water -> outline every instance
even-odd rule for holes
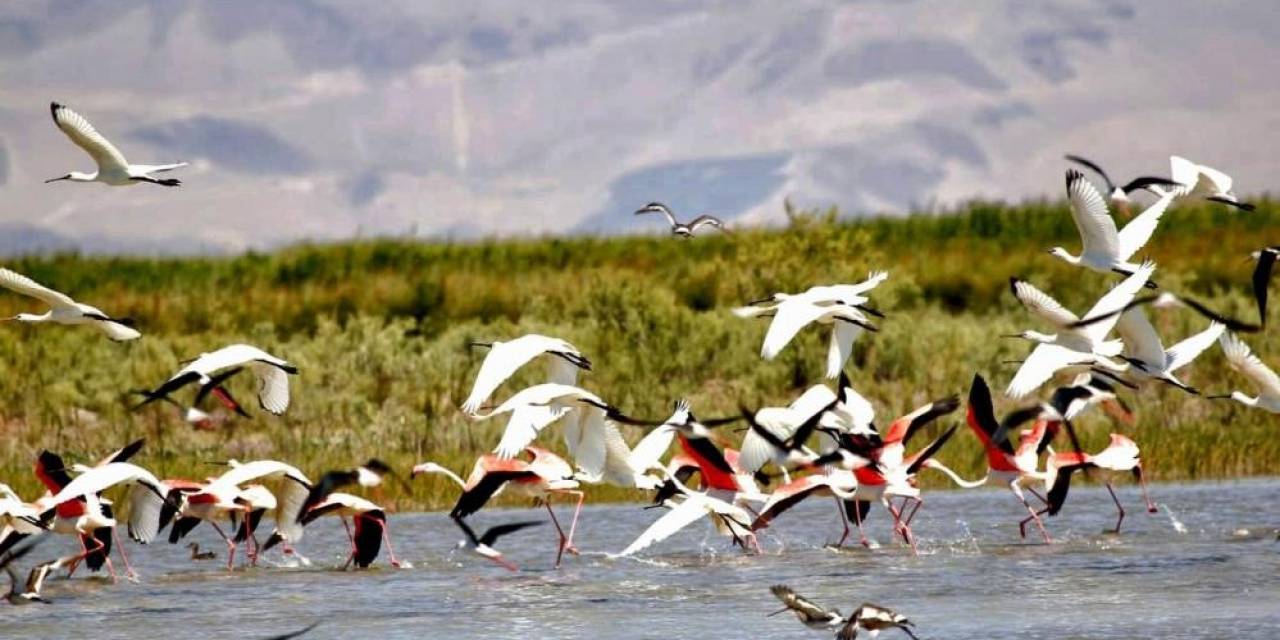
[[[767,588],[779,581],[820,602],[848,612],[865,600],[893,607],[914,619],[922,639],[1039,638],[1280,638],[1280,546],[1274,529],[1280,521],[1280,478],[1223,484],[1155,485],[1151,490],[1162,511],[1148,515],[1135,488],[1118,492],[1129,511],[1121,536],[1101,533],[1114,522],[1115,511],[1104,489],[1076,487],[1063,515],[1047,520],[1055,544],[1017,537],[1018,507],[1007,491],[933,492],[915,522],[922,550],[919,559],[891,539],[885,513],[876,506],[867,527],[881,548],[832,551],[823,546],[840,535],[831,499],[814,500],[782,516],[762,535],[765,557],[742,556],[700,522],[638,559],[608,559],[603,552],[620,550],[660,513],[631,506],[587,507],[579,527],[580,557],[567,557],[563,569],[553,570],[554,532],[550,525],[521,532],[505,540],[508,556],[524,569],[512,574],[478,557],[452,550],[460,532],[441,514],[393,514],[391,528],[395,547],[415,568],[396,570],[385,566],[385,553],[373,571],[335,571],[346,550],[340,523],[326,518],[312,525],[300,550],[315,563],[306,569],[266,566],[227,574],[221,564],[223,547],[205,527],[193,534],[205,546],[220,552],[219,561],[193,562],[181,545],[128,546],[143,581],[116,585],[97,579],[51,580],[45,588],[54,605],[0,608],[6,637],[138,638],[171,628],[183,638],[258,638],[322,622],[307,638],[680,638],[819,637],[788,616],[766,617],[777,606]],[[477,528],[520,519],[545,518],[545,511],[494,511],[478,514]],[[61,541],[41,546],[33,555],[49,557],[72,548]]]

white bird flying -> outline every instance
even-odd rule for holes
[[[475,413],[474,418],[485,419],[504,414],[511,414],[504,433],[494,452],[501,459],[512,459],[536,439],[543,429],[562,419],[566,421],[564,433],[566,445],[577,466],[590,477],[602,474],[606,460],[606,416],[613,408],[596,395],[576,386],[552,383],[545,383],[522,390],[488,413]]]
[[[678,222],[669,208],[661,203],[653,202],[636,211],[635,215],[654,213],[660,213],[665,216],[671,227],[672,236],[688,238],[692,237],[699,228],[706,226],[715,228],[725,233],[729,233],[723,222],[716,217],[704,214],[697,217],[686,224]]]
[[[865,331],[879,331],[858,308],[846,304],[818,302],[811,298],[798,296],[788,298],[772,307],[747,306],[735,309],[734,313],[740,317],[773,317],[762,344],[761,355],[766,360],[773,360],[803,327],[813,323],[832,326],[827,362],[827,378],[836,378],[852,353],[853,342]]]
[[[1225,173],[1210,167],[1197,164],[1179,156],[1170,156],[1171,177],[1182,186],[1174,189],[1177,194],[1190,197],[1201,197],[1211,201],[1223,203],[1247,211],[1254,211],[1254,205],[1240,201],[1232,189],[1234,180]]]
[[[50,310],[42,314],[21,313],[5,320],[33,323],[55,323],[67,325],[79,325],[90,324],[101,330],[109,339],[117,341],[127,341],[136,339],[142,335],[133,328],[133,320],[126,318],[112,318],[97,308],[77,302],[67,295],[43,286],[27,277],[7,269],[0,268],[0,286],[20,294],[35,298],[42,301],[50,306]]]
[[[1209,396],[1214,399],[1225,398],[1233,399],[1247,406],[1260,408],[1273,413],[1280,413],[1280,377],[1254,354],[1247,345],[1234,334],[1226,333],[1220,337],[1222,350],[1230,366],[1250,380],[1258,391],[1258,395],[1252,397],[1240,391],[1233,391],[1229,396]]]
[[[189,384],[196,383],[200,386],[194,405],[198,406],[203,398],[211,392],[239,414],[247,416],[240,404],[220,385],[222,381],[237,373],[247,366],[253,371],[258,382],[258,396],[260,407],[275,415],[282,415],[289,406],[289,388],[288,375],[297,375],[298,369],[293,365],[256,347],[244,344],[234,344],[210,353],[205,353],[191,361],[171,378],[152,391],[144,393],[148,397],[139,406],[161,399]],[[214,374],[225,369],[231,370],[221,375]]]
[[[668,538],[692,523],[704,517],[710,517],[718,531],[728,536],[745,549],[749,544],[759,550],[755,536],[750,527],[753,518],[745,509],[702,492],[692,491],[664,469],[667,479],[675,490],[673,497],[666,499],[662,505],[672,509],[652,524],[625,549],[612,557],[628,557]],[[682,501],[676,501],[675,497],[683,497]]]
[[[568,385],[576,384],[579,369],[591,371],[591,363],[576,347],[564,340],[536,334],[528,334],[506,342],[474,342],[470,345],[490,348],[476,376],[472,391],[462,406],[464,412],[473,415],[479,411],[482,405],[502,383],[511,377],[520,368],[541,356],[545,361],[547,368],[547,382]]]
[[[1140,307],[1135,307],[1124,312],[1119,318],[1116,328],[1125,346],[1122,357],[1131,365],[1130,371],[1140,378],[1159,380],[1194,394],[1199,393],[1173,375],[1176,370],[1188,364],[1216,341],[1226,328],[1222,323],[1212,322],[1208,328],[1179,342],[1166,350],[1154,328]]]
[[[1105,318],[1082,327],[1076,327],[1080,319],[1056,300],[1025,281],[1012,277],[1010,283],[1014,295],[1027,309],[1053,325],[1059,331],[1051,335],[1028,330],[1015,336],[1039,343],[1019,369],[1006,390],[1006,395],[1012,398],[1021,398],[1035,390],[1059,370],[1076,365],[1099,365],[1115,371],[1125,371],[1128,365],[1112,360],[1123,351],[1123,343],[1118,340],[1105,340],[1120,317],[1117,311],[1124,308],[1142,288],[1156,268],[1152,262],[1145,262],[1134,273],[1101,297],[1084,317],[1091,318]]]
[[[1175,193],[1166,193],[1159,200],[1129,222],[1124,229],[1119,231],[1100,193],[1079,171],[1068,170],[1066,180],[1067,189],[1073,219],[1081,237],[1083,247],[1080,256],[1071,255],[1063,246],[1050,249],[1051,254],[1071,264],[1102,272],[1115,272],[1130,276],[1138,266],[1128,260],[1148,242],[1162,216],[1174,197]],[[1154,284],[1148,282],[1147,287],[1154,288]]]
[[[150,174],[165,172],[185,166],[186,162],[161,165],[131,165],[119,150],[109,141],[94,129],[87,119],[69,108],[55,102],[50,105],[52,117],[55,123],[71,141],[91,156],[97,164],[98,170],[92,173],[71,172],[61,177],[50,179],[46,183],[63,180],[78,182],[100,182],[113,186],[126,186],[144,182],[170,187],[180,186],[181,181],[171,178],[157,178]]]

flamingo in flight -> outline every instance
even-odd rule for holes
[[[111,340],[119,342],[134,340],[142,336],[134,327],[134,320],[127,318],[120,318],[109,316],[96,307],[78,302],[65,294],[42,285],[28,277],[8,269],[0,268],[0,286],[16,293],[37,299],[49,306],[49,310],[43,314],[21,313],[3,320],[36,324],[45,323],[53,323],[67,325],[91,325],[98,329]]]
[[[288,376],[298,374],[298,368],[286,361],[251,345],[243,344],[233,344],[210,353],[205,353],[190,361],[174,375],[154,390],[145,392],[146,399],[134,408],[139,408],[153,401],[159,400],[190,384],[198,384],[200,388],[194,404],[198,406],[210,391],[230,409],[247,418],[249,416],[241,406],[220,383],[247,367],[253,371],[258,383],[258,401],[263,409],[275,415],[282,415],[289,407],[289,387]],[[225,374],[220,376],[216,375],[221,371]]]
[[[1137,443],[1122,434],[1111,433],[1109,445],[1097,454],[1086,454],[1078,452],[1061,452],[1053,454],[1050,459],[1050,466],[1055,475],[1047,497],[1047,513],[1052,516],[1060,512],[1067,496],[1072,476],[1078,471],[1096,469],[1110,474],[1129,472],[1139,481],[1148,513],[1154,513],[1158,511],[1148,492]],[[1103,481],[1118,510],[1118,518],[1111,533],[1118,533],[1125,516],[1125,511],[1114,490],[1109,477]]]
[[[129,186],[143,182],[169,187],[175,187],[181,184],[180,180],[172,178],[158,178],[153,175],[186,166],[186,162],[158,165],[140,165],[130,164],[119,150],[93,127],[87,119],[64,105],[54,102],[50,106],[52,117],[57,127],[75,144],[91,156],[97,165],[98,170],[92,173],[72,172],[60,177],[49,179],[46,183],[64,180],[75,182],[99,182],[112,186]]]
[[[298,520],[304,527],[323,515],[338,516],[342,522],[350,543],[350,552],[343,565],[343,569],[352,564],[358,568],[367,568],[377,557],[384,541],[389,552],[391,567],[402,568],[402,563],[396,558],[389,534],[386,513],[383,508],[361,497],[339,492],[332,492],[306,510]],[[273,538],[264,545],[264,550],[269,549],[277,538]]]
[[[660,505],[669,509],[667,513],[653,523],[622,551],[611,557],[628,557],[668,538],[692,523],[705,517],[710,518],[717,531],[732,538],[735,543],[745,549],[749,547],[760,553],[761,549],[751,526],[752,517],[746,509],[714,496],[711,491],[700,492],[689,489],[674,475],[668,473],[663,470],[670,487],[660,493],[666,497]]]
[[[482,406],[500,385],[526,364],[540,359],[545,362],[547,371],[547,382],[565,385],[576,385],[579,370],[591,371],[591,363],[578,348],[564,340],[537,334],[527,334],[509,341],[479,342],[468,343],[473,347],[484,347],[489,349],[476,376],[472,389],[462,406],[463,411],[473,416],[480,412]]]
[[[559,568],[565,551],[575,555],[579,552],[573,544],[573,537],[585,496],[574,477],[574,471],[564,459],[547,450],[531,446],[526,448],[526,459],[503,459],[494,454],[484,454],[477,460],[467,481],[450,470],[433,462],[425,462],[415,466],[411,473],[412,478],[427,473],[443,474],[462,488],[462,492],[449,517],[459,522],[478,511],[493,497],[501,492],[534,499],[545,506],[559,536],[555,566]],[[576,496],[577,502],[568,534],[564,532],[551,506],[550,498],[561,495]],[[514,568],[506,562],[498,562],[508,568]]]

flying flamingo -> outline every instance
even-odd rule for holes
[[[710,492],[699,492],[691,490],[673,475],[663,473],[672,487],[662,505],[671,510],[653,523],[622,551],[612,557],[627,557],[666,539],[690,524],[704,517],[709,517],[717,530],[722,534],[732,537],[735,543],[745,549],[749,546],[760,552],[760,547],[751,527],[752,516],[743,508],[716,497]]]
[[[347,533],[351,547],[343,568],[353,563],[357,568],[367,568],[376,558],[384,541],[390,555],[390,564],[398,569],[402,563],[396,559],[389,535],[385,510],[366,499],[350,494],[335,492],[330,494],[303,513],[299,521],[304,526],[318,518],[327,515],[335,515],[340,518]],[[272,547],[272,542],[268,541],[263,550]],[[346,521],[351,518],[351,525]]]
[[[576,347],[564,340],[537,334],[527,334],[512,340],[503,342],[470,342],[471,347],[486,347],[490,349],[477,373],[472,390],[462,406],[463,411],[470,415],[478,414],[482,406],[499,386],[523,366],[539,358],[546,362],[547,382],[568,385],[575,385],[579,370],[591,371],[591,363]]]
[[[559,536],[555,567],[559,567],[566,551],[575,555],[579,552],[573,544],[573,537],[585,496],[574,477],[573,469],[564,459],[545,449],[530,446],[525,449],[527,458],[505,460],[494,454],[484,454],[477,460],[469,477],[465,480],[445,467],[432,462],[425,462],[415,466],[411,473],[412,478],[424,473],[439,473],[451,479],[462,488],[462,493],[449,515],[457,522],[479,511],[494,496],[504,491],[518,496],[532,498],[545,506]],[[550,504],[550,498],[559,495],[576,496],[577,503],[568,534],[564,532]]]
[[[1059,452],[1050,457],[1050,465],[1056,475],[1048,494],[1047,501],[1049,515],[1056,515],[1064,504],[1069,488],[1071,477],[1075,472],[1090,469],[1099,469],[1110,473],[1131,472],[1139,482],[1148,512],[1153,514],[1158,511],[1148,494],[1145,478],[1142,468],[1139,448],[1133,440],[1121,434],[1111,433],[1109,445],[1097,454],[1085,454],[1077,452]],[[1109,477],[1104,483],[1118,510],[1118,518],[1112,533],[1118,533],[1125,516],[1125,511],[1114,491]]]

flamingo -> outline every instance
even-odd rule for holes
[[[1219,338],[1222,350],[1231,368],[1248,378],[1258,391],[1257,395],[1250,396],[1240,391],[1233,391],[1228,395],[1209,396],[1210,399],[1233,399],[1245,406],[1259,408],[1272,413],[1280,413],[1280,377],[1270,368],[1251,352],[1250,347],[1234,334],[1226,333]]]
[[[1050,466],[1055,475],[1047,497],[1048,512],[1051,516],[1059,513],[1066,499],[1072,475],[1079,470],[1098,469],[1108,472],[1131,472],[1139,482],[1148,513],[1158,512],[1148,493],[1137,444],[1125,435],[1111,433],[1109,445],[1103,450],[1092,455],[1075,452],[1061,452],[1051,455]],[[1104,483],[1118,510],[1118,520],[1110,533],[1118,533],[1125,516],[1125,511],[1114,491],[1109,477]]]
[[[672,235],[679,238],[690,238],[694,236],[696,231],[704,226],[714,228],[725,233],[730,233],[723,221],[716,217],[706,214],[700,215],[687,223],[678,222],[669,208],[662,203],[652,202],[636,211],[633,215],[640,215],[654,213],[660,213],[666,218],[671,228]]]
[[[1130,201],[1129,194],[1138,190],[1149,190],[1153,186],[1169,188],[1175,188],[1183,185],[1173,180],[1160,177],[1144,176],[1136,178],[1123,185],[1116,185],[1102,168],[1096,163],[1077,155],[1068,154],[1063,157],[1069,161],[1088,168],[1096,173],[1103,179],[1110,202],[1117,207],[1125,207]]]
[[[140,337],[141,333],[136,330],[132,319],[111,317],[95,307],[75,301],[70,296],[44,286],[25,276],[8,269],[0,268],[0,286],[19,294],[34,298],[48,305],[50,309],[43,314],[21,313],[3,320],[36,324],[45,323],[53,323],[67,325],[91,325],[98,329],[111,340],[120,342],[134,340]]]
[[[1020,399],[1039,387],[1060,369],[1085,365],[1099,365],[1115,371],[1125,371],[1129,365],[1112,360],[1121,354],[1124,346],[1120,340],[1105,340],[1117,321],[1117,316],[1111,313],[1126,307],[1154,271],[1156,265],[1147,261],[1131,275],[1100,298],[1084,317],[1089,318],[1104,318],[1079,327],[1080,318],[1064,307],[1056,300],[1027,282],[1014,278],[1010,279],[1011,288],[1015,296],[1027,309],[1056,327],[1059,333],[1045,334],[1034,331],[1025,331],[1014,336],[1039,343],[1023,363],[1006,389],[1006,396]]]
[[[1179,156],[1170,156],[1171,177],[1181,185],[1173,190],[1180,195],[1191,197],[1202,197],[1208,200],[1221,203],[1247,211],[1255,211],[1254,205],[1240,201],[1233,191],[1233,179],[1221,171],[1204,165],[1200,165]]]
[[[255,564],[258,554],[265,549],[256,545],[254,512],[273,511],[275,528],[268,541],[271,546],[284,541],[286,553],[291,553],[291,545],[301,540],[304,531],[300,522],[303,506],[312,488],[312,484],[305,474],[292,465],[274,460],[260,460],[243,463],[233,460],[227,462],[229,469],[206,484],[194,488],[183,495],[177,512],[180,517],[169,539],[173,543],[201,521],[208,522],[228,546],[227,571],[233,570],[237,542],[245,542],[247,560]],[[217,524],[217,520],[233,516],[237,514],[244,518],[243,535],[237,532],[236,539],[227,536]]]
[[[458,522],[477,512],[494,496],[504,491],[515,495],[534,499],[545,506],[559,536],[555,566],[559,568],[565,551],[577,555],[578,551],[573,544],[573,537],[585,497],[570,465],[562,458],[547,450],[531,446],[526,448],[527,459],[503,459],[494,454],[486,454],[478,458],[468,479],[464,480],[450,470],[433,462],[426,462],[416,465],[411,472],[412,477],[427,473],[443,474],[462,488],[462,493],[449,516]],[[558,495],[576,496],[577,502],[568,534],[564,532],[551,506],[550,499]]]
[[[1081,254],[1076,257],[1060,246],[1052,248],[1049,253],[1071,264],[1106,273],[1115,272],[1129,277],[1141,267],[1128,260],[1148,242],[1161,217],[1175,196],[1169,192],[1128,223],[1123,230],[1118,231],[1105,202],[1094,186],[1077,171],[1071,170],[1067,173],[1066,182],[1073,219],[1081,237],[1083,246]],[[1144,281],[1145,287],[1155,288],[1154,283]]]
[[[591,363],[576,347],[564,340],[537,334],[527,334],[507,342],[470,342],[471,347],[486,347],[490,349],[478,372],[471,392],[462,405],[463,411],[470,415],[478,413],[482,405],[502,383],[511,377],[519,369],[530,362],[541,358],[545,361],[547,369],[547,382],[568,385],[576,385],[578,370],[591,371]]]
[[[390,565],[399,569],[403,564],[396,559],[389,535],[386,513],[384,509],[366,499],[346,493],[335,492],[329,494],[322,500],[309,508],[300,518],[300,524],[304,526],[318,518],[327,515],[334,515],[340,518],[347,533],[351,547],[343,568],[353,563],[358,568],[366,568],[377,558],[381,545],[385,541],[390,557]],[[353,522],[350,526],[347,521],[348,517]]]
[[[189,384],[196,383],[200,385],[200,390],[196,397],[195,405],[199,405],[202,399],[211,392],[226,404],[228,408],[248,418],[248,415],[241,406],[219,383],[249,366],[258,381],[258,396],[260,407],[275,415],[282,415],[289,406],[289,387],[288,376],[298,374],[297,367],[256,347],[244,344],[234,344],[208,353],[204,353],[189,362],[173,376],[154,390],[144,393],[148,397],[135,408],[163,398]],[[224,376],[215,377],[216,372],[228,370]]]
[[[181,184],[180,180],[171,178],[156,178],[152,174],[165,172],[186,166],[187,162],[159,165],[131,165],[119,150],[109,141],[94,129],[87,119],[64,105],[53,102],[50,106],[52,118],[59,129],[75,144],[91,156],[97,165],[98,170],[92,173],[71,172],[61,177],[49,179],[46,183],[64,180],[76,182],[99,182],[112,186],[128,186],[143,182],[169,187],[175,187]]]
[[[147,470],[127,462],[110,462],[93,468],[79,467],[82,473],[65,486],[43,505],[46,510],[42,515],[42,522],[65,519],[57,510],[58,506],[74,501],[84,505],[83,514],[73,520],[73,529],[82,536],[90,535],[97,529],[110,528],[126,568],[126,575],[131,579],[137,579],[115,531],[116,519],[108,512],[103,510],[98,495],[116,486],[130,486],[128,532],[132,539],[142,544],[149,544],[159,532],[161,506],[167,501],[168,488]],[[87,550],[72,561],[77,562],[91,553]]]
[[[542,430],[563,418],[566,423],[564,435],[566,445],[578,466],[591,475],[601,473],[606,460],[605,443],[605,428],[606,416],[617,411],[598,396],[577,386],[554,383],[544,383],[527,388],[517,393],[490,411],[473,414],[476,419],[485,420],[498,415],[511,414],[504,433],[494,452],[500,459],[511,459],[533,442]]]

